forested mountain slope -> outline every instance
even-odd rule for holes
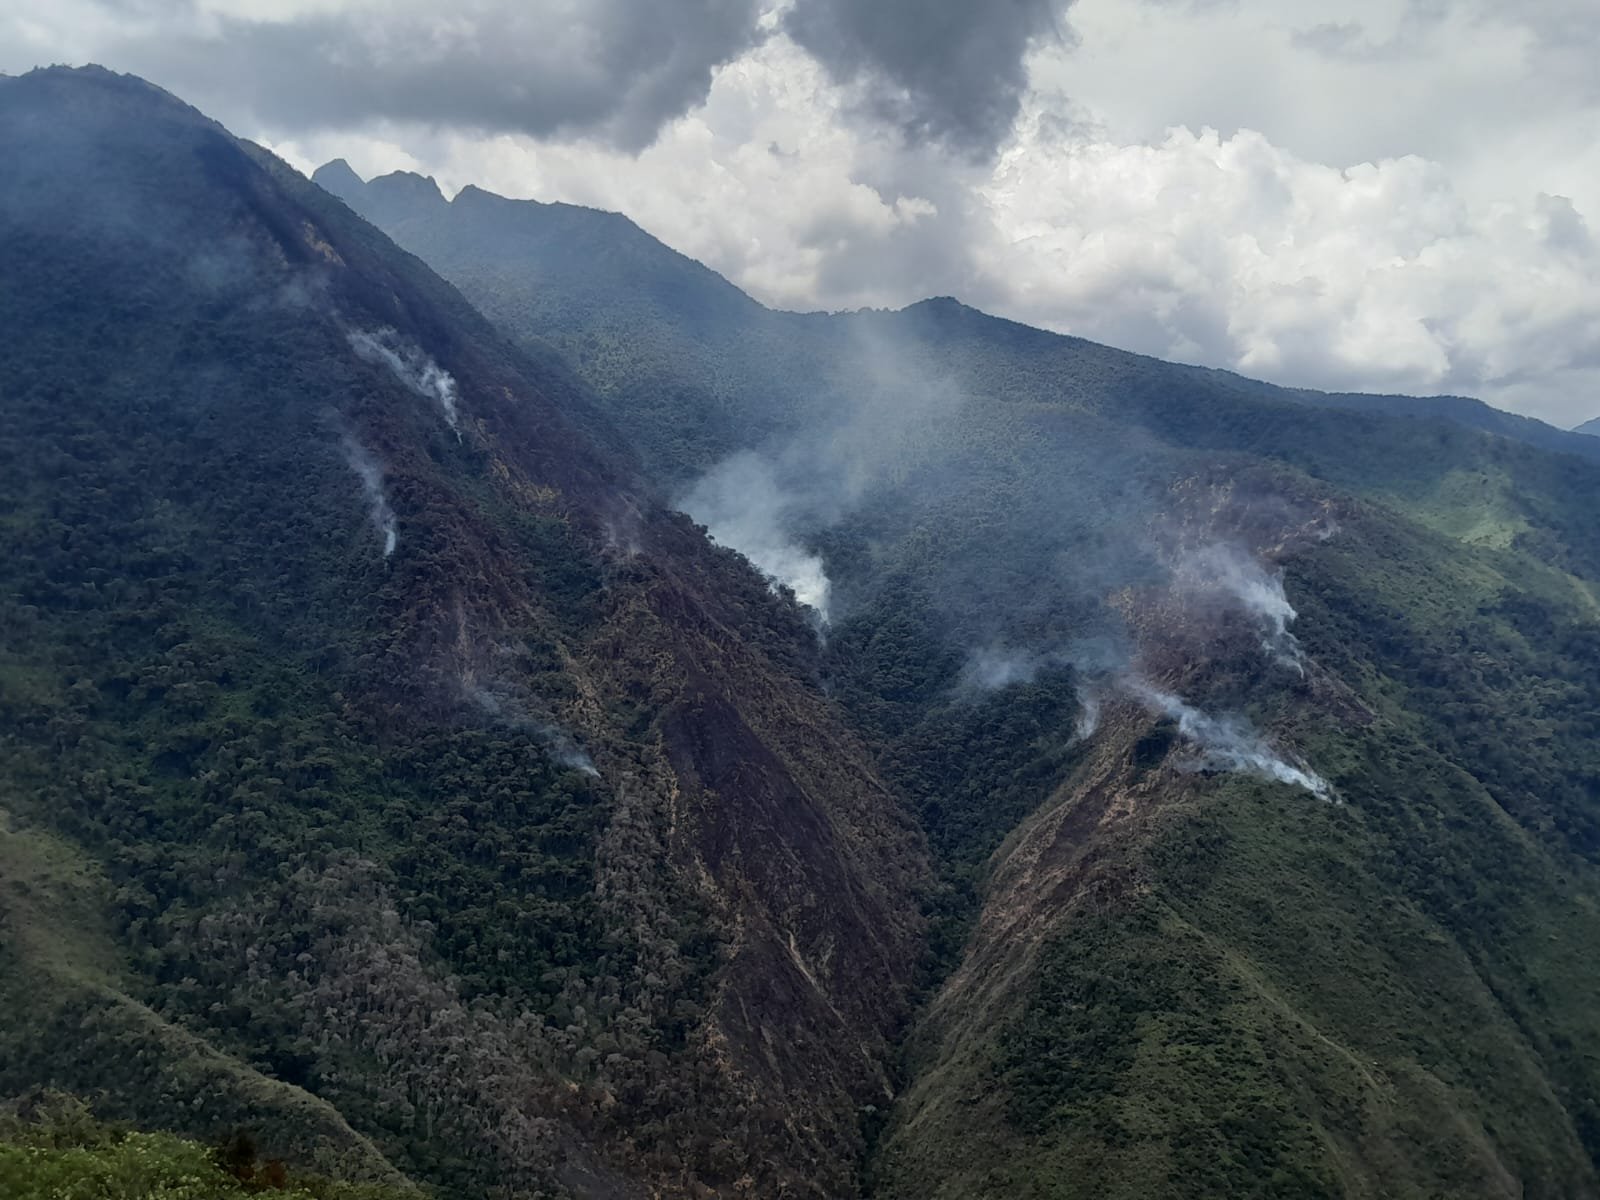
[[[1032,330],[941,299],[893,313],[771,313],[617,217],[464,192],[450,204],[416,176],[360,182],[325,168],[318,177],[424,257],[532,354],[558,347],[679,504],[814,606],[830,693],[917,813],[936,863],[924,1000],[906,1042],[905,1085],[877,1135],[868,1184],[878,1196],[1574,1196],[1600,1193],[1600,1017],[1591,948],[1600,932],[1600,545],[1592,519],[1600,481],[1590,442],[1465,401],[1311,396]]]
[[[208,1138],[240,1125],[291,1166],[455,1196],[846,1195],[855,1189],[864,1144],[859,1109],[887,1103],[921,937],[926,858],[920,833],[819,684],[816,641],[802,612],[656,500],[569,371],[518,352],[432,272],[290,169],[145,82],[91,68],[0,79],[0,768],[0,1095],[46,1086],[89,1096],[102,1116]]]

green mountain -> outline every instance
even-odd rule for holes
[[[937,299],[895,313],[777,314],[616,216],[322,169],[322,189],[149,84],[100,70],[49,70],[0,86],[0,924],[0,1148],[0,1193],[168,1192],[451,1197],[1580,1197],[1600,1194],[1600,558],[1594,442],[1460,401],[1311,396],[1040,332]]]
[[[1600,547],[1589,515],[1600,484],[1592,442],[1467,401],[1314,395],[1145,358],[998,320],[948,300],[838,316],[770,312],[617,216],[466,191],[449,202],[416,176],[359,182],[325,167],[317,178],[431,264],[530,355],[564,354],[656,480],[699,521],[825,613],[823,670],[830,694],[917,816],[935,863],[921,1004],[905,1038],[904,1083],[874,1136],[866,1183],[880,1197],[1576,1196],[1600,1193],[1599,1022],[1589,947],[1600,932],[1599,711]]]
[[[927,853],[912,818],[822,688],[815,639],[803,612],[658,500],[570,370],[515,349],[430,270],[302,177],[149,84],[93,68],[0,79],[0,594],[0,1098],[45,1086],[86,1097],[100,1117],[209,1140],[238,1127],[291,1168],[450,1196],[849,1195],[865,1146],[860,1110],[888,1104],[922,936]]]

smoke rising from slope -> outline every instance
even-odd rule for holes
[[[828,622],[831,585],[820,557],[807,551],[792,533],[795,503],[779,486],[771,466],[754,453],[745,452],[728,459],[699,480],[679,502],[680,508],[706,527],[714,541],[740,551],[768,578],[792,591],[799,602],[813,608],[824,625]]]
[[[398,380],[420,397],[431,400],[437,404],[451,430],[460,438],[457,385],[454,378],[421,349],[412,344],[393,328],[385,327],[374,331],[351,331],[348,336],[350,346],[362,360],[386,366]]]
[[[1118,694],[1175,721],[1202,769],[1252,774],[1329,796],[1327,781],[1285,756],[1241,716],[1214,716],[1143,681],[1135,666],[1145,639],[1163,635],[1128,621],[1131,614],[1180,622],[1183,639],[1225,633],[1224,614],[1241,612],[1259,627],[1263,652],[1299,673],[1305,667],[1281,573],[1223,540],[1174,554],[1172,533],[1212,514],[1211,502],[1182,515],[1196,493],[1173,490],[1182,457],[1136,425],[1079,408],[1067,391],[1058,410],[1007,392],[1012,381],[964,353],[969,312],[944,300],[898,314],[860,314],[821,372],[774,372],[773,408],[786,431],[721,463],[690,487],[682,507],[802,596],[826,589],[831,621],[875,609],[877,587],[924,607],[903,617],[878,609],[887,660],[921,637],[969,651],[944,683],[957,698],[1031,683],[1048,672],[1071,669],[1079,680],[1080,707],[1071,736],[1077,742],[1095,735],[1104,703]],[[1265,494],[1244,501],[1254,522],[1287,531],[1306,521],[1291,502]],[[814,548],[824,532],[829,552],[841,554],[832,579]],[[1147,605],[1139,598],[1159,595],[1177,605]]]
[[[1176,582],[1185,589],[1194,592],[1218,594],[1237,604],[1259,621],[1263,628],[1262,650],[1277,663],[1302,675],[1305,671],[1304,653],[1298,641],[1287,627],[1298,617],[1284,590],[1282,570],[1269,571],[1242,550],[1219,543],[1211,543],[1185,557],[1176,568]]]
[[[1074,724],[1073,742],[1082,742],[1092,737],[1098,730],[1101,718],[1102,706],[1098,692],[1093,688],[1082,688],[1079,693],[1080,709]]]
[[[554,723],[531,716],[513,699],[497,695],[481,684],[466,683],[466,693],[476,705],[496,720],[531,733],[539,740],[552,760],[564,767],[595,778],[600,774],[592,759],[571,734]]]
[[[1179,735],[1194,745],[1201,753],[1200,769],[1243,773],[1303,788],[1323,800],[1331,799],[1330,785],[1314,772],[1289,762],[1240,716],[1211,716],[1145,681],[1130,675],[1117,680],[1119,689],[1142,704],[1150,711],[1177,721]]]
[[[396,548],[398,535],[396,519],[387,499],[383,485],[383,468],[367,449],[360,444],[352,435],[346,434],[342,440],[346,462],[359,478],[366,498],[372,522],[383,536],[384,558],[391,556]]]
[[[834,585],[820,556],[805,543],[871,504],[909,489],[913,475],[933,469],[950,455],[950,429],[967,399],[959,387],[925,366],[913,348],[887,332],[854,326],[824,375],[785,381],[772,400],[789,428],[759,448],[740,451],[711,468],[682,494],[677,506],[708,528],[714,539],[745,554],[765,575],[790,588],[799,600],[816,610],[824,624],[834,620]]]
[[[961,682],[963,687],[986,691],[998,690],[1015,684],[1032,682],[1044,668],[1053,664],[1050,657],[991,645],[975,652],[968,660],[962,671]]]

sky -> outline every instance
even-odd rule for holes
[[[1600,8],[1591,0],[1349,0],[1336,7],[1284,0],[334,0],[0,0],[0,71],[90,61],[146,76],[306,170],[341,156],[365,176],[406,168],[434,176],[449,195],[469,182],[506,195],[614,208],[770,304],[791,309],[896,307],[948,294],[996,314],[1161,357],[1231,369],[1276,383],[1336,390],[1465,394],[1567,426],[1600,414],[1600,208]]]

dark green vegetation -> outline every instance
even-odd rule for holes
[[[0,567],[0,1095],[44,1085],[90,1097],[102,1116],[207,1139],[236,1126],[253,1130],[263,1156],[349,1180],[436,1185],[447,1195],[644,1195],[671,1183],[831,1197],[851,1187],[862,1147],[857,1109],[883,1097],[918,943],[921,842],[817,687],[809,625],[745,566],[656,503],[570,373],[513,349],[428,269],[296,174],[150,86],[94,69],[0,79]]]
[[[920,818],[937,866],[919,1015],[906,1036],[903,1089],[876,1133],[866,1179],[874,1194],[893,1197],[1570,1196],[1600,1194],[1600,1009],[1591,947],[1600,943],[1600,538],[1592,518],[1600,487],[1594,442],[1464,400],[1318,396],[1150,360],[997,320],[942,299],[897,312],[821,316],[770,312],[613,214],[503,200],[470,188],[449,204],[416,176],[360,181],[327,168],[318,178],[432,264],[530,353],[564,352],[655,476],[679,494],[732,453],[757,455],[783,494],[778,530],[825,560],[836,598],[823,662],[831,693]],[[1115,662],[1210,712],[1239,712],[1330,780],[1338,803],[1246,774],[1197,771],[1181,727],[1128,700],[1106,664]],[[1196,549],[1219,545],[1282,570],[1306,662],[1303,675],[1264,655],[1262,619],[1183,584]],[[969,686],[985,649],[1025,665],[994,691]],[[1105,712],[1092,738],[1073,739],[1080,696],[1098,687]]]

